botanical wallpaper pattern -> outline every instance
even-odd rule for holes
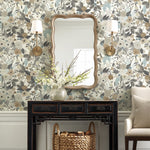
[[[98,54],[97,58],[98,64],[98,85],[94,88],[90,90],[68,90],[69,99],[98,100],[118,100],[119,106],[119,110],[131,110],[131,99],[130,92],[132,86],[150,86],[150,0],[79,0],[12,0],[0,0],[0,111],[22,111],[27,110],[27,100],[49,100],[50,89],[35,83],[36,68],[40,68],[44,63],[50,61],[48,56],[51,45],[50,39],[51,37],[51,19],[56,14],[86,14],[84,13],[92,14],[97,18],[98,24]],[[116,54],[110,57],[105,54],[104,48],[106,44],[110,44],[110,38],[105,36],[106,21],[111,18],[119,20],[119,32],[115,37],[114,43],[116,50]],[[43,48],[42,56],[36,57],[32,55],[31,51],[35,44],[34,36],[31,32],[31,20],[37,18],[42,20],[44,30],[42,36],[40,36],[40,41],[39,45]]]

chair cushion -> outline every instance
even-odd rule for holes
[[[148,87],[132,87],[131,90],[131,94],[134,95],[141,97],[145,99],[149,99],[150,97],[150,88]]]
[[[133,95],[132,99],[134,107],[133,114],[133,127],[136,128],[150,128],[150,97],[149,99],[145,99],[135,95]]]

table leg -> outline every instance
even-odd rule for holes
[[[116,120],[115,119],[113,129],[114,134],[113,137],[114,135],[113,139],[114,145],[114,150],[118,150],[118,121]]]
[[[118,106],[116,102],[114,105],[115,107],[113,117],[113,128],[112,126],[114,134],[113,140],[114,138],[114,150],[118,150]]]
[[[33,128],[32,123],[33,121],[31,120],[33,119],[28,116],[28,140],[27,138],[28,144],[28,150],[33,150]]]
[[[114,150],[113,143],[113,134],[112,125],[110,123],[109,128],[109,150]]]
[[[118,150],[118,125],[117,116],[114,115],[112,118],[111,122],[113,123],[109,125],[109,150]]]
[[[36,150],[36,124],[34,122],[33,127],[33,150]]]

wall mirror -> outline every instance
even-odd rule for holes
[[[88,15],[55,15],[52,20],[52,38],[51,36],[52,43],[52,47],[51,51],[52,57],[54,57],[55,62],[59,62],[60,68],[70,64],[70,63],[75,56],[79,53],[78,58],[72,70],[73,75],[74,74],[78,74],[90,68],[91,68],[90,72],[87,79],[80,83],[75,86],[70,85],[65,88],[74,89],[82,89],[80,88],[90,89],[96,86],[97,82],[97,22],[96,18],[92,15],[86,14]]]

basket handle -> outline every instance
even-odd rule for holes
[[[95,134],[96,133],[95,130],[95,126],[94,122],[90,122],[89,127],[88,131],[89,130],[92,134],[91,129],[93,126],[93,133]]]
[[[60,135],[60,132],[58,123],[55,123],[53,129],[53,135],[55,135],[55,130],[57,127],[57,135],[61,136]]]
[[[53,129],[53,150],[55,150],[54,144],[55,138],[55,131],[57,127],[57,135],[60,136],[60,132],[58,123],[55,123]]]

